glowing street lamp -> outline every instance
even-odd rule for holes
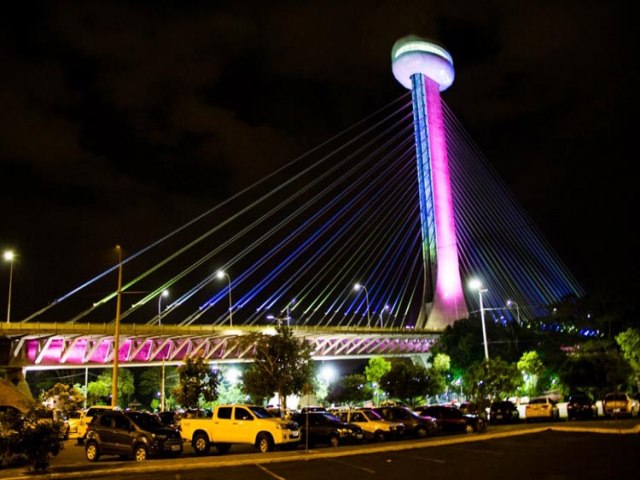
[[[161,411],[165,411],[165,358],[163,353],[162,358],[161,383]],[[167,297],[169,294],[169,290],[165,290],[158,296],[158,324],[161,328],[162,312],[161,303],[163,297]]]
[[[3,255],[3,259],[8,262],[9,262],[10,266],[9,285],[8,293],[7,312],[6,323],[10,323],[11,304],[12,290],[13,263],[15,256],[14,252],[10,250],[6,250]]]
[[[222,279],[226,277],[228,281],[228,289],[229,311],[229,318],[230,326],[233,326],[232,315],[232,309],[233,307],[232,300],[231,279],[229,275],[225,272],[221,270],[219,270],[216,274],[216,275],[218,279]]]
[[[515,305],[517,314],[517,321],[518,325],[520,325],[520,321],[519,306],[516,302],[509,299],[506,304],[508,308],[509,307],[512,307],[510,306]]]
[[[367,288],[359,283],[357,283],[353,286],[355,291],[359,291],[360,289],[364,290],[366,298],[367,322],[367,327],[371,327],[371,320],[369,302],[369,296]]]
[[[386,310],[387,313],[390,309],[389,305],[385,305],[383,309],[381,311],[379,316],[380,322],[380,328],[384,328],[384,320],[383,315]]]
[[[484,311],[483,304],[483,298],[482,294],[488,291],[483,286],[479,279],[473,279],[469,281],[469,288],[473,290],[477,290],[479,297],[479,304],[480,310],[483,335],[484,346],[485,360],[488,361],[489,359],[487,339],[485,321]]]

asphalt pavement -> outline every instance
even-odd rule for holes
[[[398,441],[306,450],[301,445],[296,451],[277,451],[266,454],[258,453],[250,447],[234,446],[230,454],[222,455],[196,456],[187,445],[184,454],[176,458],[165,458],[153,459],[140,463],[122,460],[117,457],[103,457],[99,462],[91,463],[85,459],[83,447],[76,445],[74,440],[69,440],[64,449],[57,457],[53,457],[48,472],[41,474],[35,474],[26,466],[7,468],[0,470],[0,480],[49,479],[103,478],[134,474],[150,475],[171,470],[184,472],[215,468],[249,465],[263,465],[304,460],[335,458],[382,452],[396,452],[418,448],[425,448],[485,441],[550,431],[595,433],[625,435],[638,435],[640,431],[640,419],[625,420],[599,420],[575,422],[536,423],[499,426],[490,426],[486,432],[479,434],[465,434],[438,436],[420,440],[402,440]]]

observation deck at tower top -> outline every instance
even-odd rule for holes
[[[0,367],[20,367],[28,369],[107,367],[113,362],[115,324],[47,323],[1,323],[0,331]],[[207,360],[216,363],[251,362],[252,346],[237,341],[250,333],[268,333],[275,328],[271,326],[193,326],[121,324],[119,332],[119,362],[121,366],[148,366],[159,365],[163,360],[169,364],[180,364],[185,357],[201,355]],[[426,354],[435,341],[436,333],[416,332],[408,329],[371,327],[302,327],[292,326],[294,335],[308,340],[313,348],[312,357],[317,360],[366,358],[376,355],[398,357]]]

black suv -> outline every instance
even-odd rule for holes
[[[585,394],[577,393],[570,396],[567,406],[567,414],[569,420],[576,419],[592,419],[597,417],[597,407],[594,401]]]
[[[156,416],[148,413],[111,411],[103,413],[93,418],[87,429],[85,453],[88,461],[97,461],[102,454],[120,455],[122,457],[132,457],[137,461],[144,461],[151,455],[163,454],[178,455],[183,451],[183,443],[179,430],[163,425]]]
[[[489,419],[492,424],[501,423],[515,423],[519,421],[520,417],[519,411],[514,403],[510,401],[496,401],[491,404],[489,412]]]
[[[422,416],[431,417],[435,419],[441,432],[453,432],[478,433],[486,430],[486,422],[476,414],[464,414],[459,408],[441,405],[433,405],[431,406],[418,407],[415,412]]]
[[[405,436],[415,436],[421,438],[436,434],[439,429],[436,420],[431,417],[419,415],[405,407],[395,406],[374,407],[373,410],[385,419],[397,422],[402,422],[405,426]]]
[[[358,443],[362,441],[364,437],[362,428],[356,425],[344,422],[332,414],[325,412],[309,412],[295,414],[292,419],[300,426],[301,434],[301,443],[305,445],[307,433],[307,424],[308,430],[309,447],[318,444],[327,444],[334,447],[344,443]]]

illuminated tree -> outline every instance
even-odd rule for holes
[[[539,394],[538,388],[539,378],[544,373],[545,368],[536,351],[529,351],[524,353],[517,363],[517,367],[524,377],[524,384],[523,393],[530,396]]]
[[[391,369],[381,377],[380,382],[381,388],[390,396],[401,400],[413,406],[418,402],[424,402],[426,396],[431,396],[439,394],[443,392],[445,388],[444,378],[441,374],[433,369],[428,370],[424,367],[413,363],[409,361],[397,360],[391,361]]]
[[[327,401],[338,404],[342,403],[352,407],[357,404],[372,399],[373,390],[367,384],[367,380],[364,374],[352,374],[341,378],[330,387],[327,397]]]
[[[518,387],[522,382],[522,377],[516,365],[507,362],[497,357],[482,362],[471,365],[463,376],[463,391],[480,406],[484,407],[494,399],[503,399],[515,394]]]
[[[616,336],[616,341],[620,347],[623,357],[629,364],[631,368],[637,388],[640,389],[640,331],[630,328]]]
[[[196,409],[206,402],[211,402],[216,400],[219,395],[219,387],[222,380],[220,372],[212,369],[206,360],[199,356],[194,358],[189,357],[185,358],[182,365],[177,368],[179,379],[178,385],[173,391],[176,400],[182,407],[190,409]]]
[[[46,404],[59,409],[66,414],[80,410],[84,402],[84,396],[76,387],[67,385],[61,383],[57,383],[45,392],[41,393],[41,400]]]
[[[256,401],[260,401],[270,398],[275,392],[279,399],[281,411],[286,411],[286,399],[288,395],[302,393],[306,385],[311,385],[313,381],[314,364],[311,359],[312,347],[308,341],[295,337],[290,328],[283,324],[277,326],[275,335],[256,333],[243,337],[241,342],[246,348],[254,344],[253,361],[243,375],[244,391]]]

